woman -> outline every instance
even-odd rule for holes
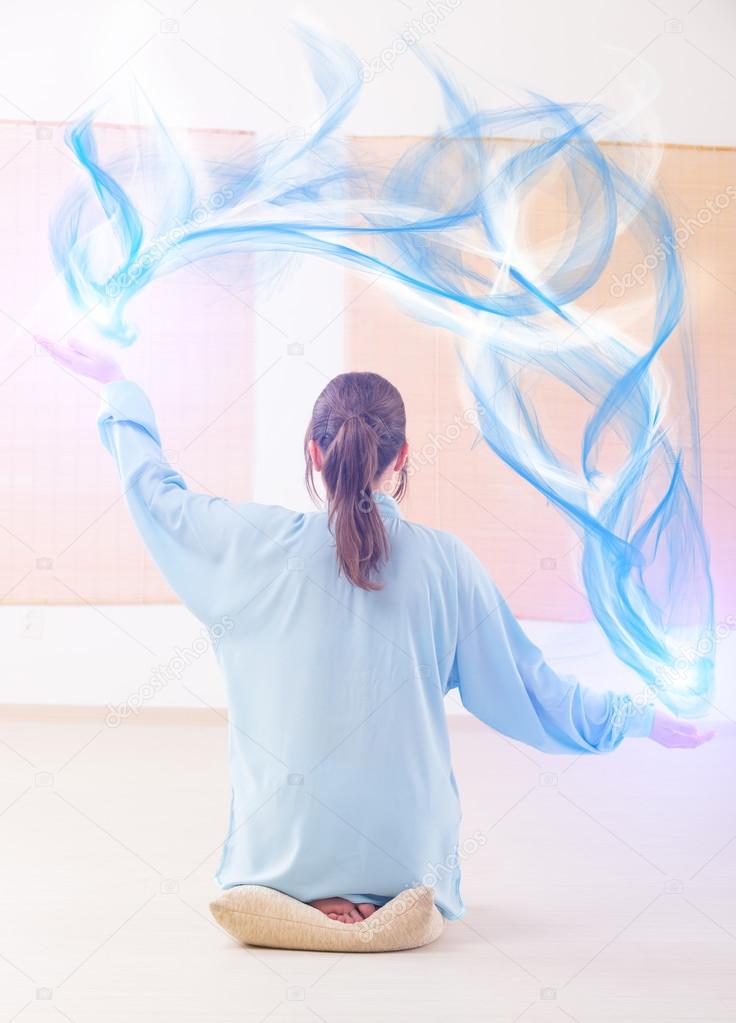
[[[396,503],[405,490],[407,453],[404,403],[395,387],[375,373],[345,373],[330,381],[316,401],[305,441],[308,487],[314,493],[313,471],[320,473],[327,493],[327,511],[307,514],[251,503],[237,504],[191,491],[164,459],[151,406],[139,386],[125,379],[116,360],[76,341],[64,346],[40,339],[39,343],[62,366],[104,384],[99,424],[103,443],[114,457],[133,518],[152,557],[186,606],[210,629],[227,685],[230,722],[231,800],[230,824],[217,877],[224,888],[250,883],[277,889],[344,922],[359,921],[408,886],[431,882],[439,910],[451,920],[464,914],[457,854],[461,810],[450,755],[443,697],[454,688],[468,711],[504,734],[548,752],[589,753],[613,750],[625,736],[648,736],[666,746],[695,747],[712,736],[620,694],[594,692],[555,674],[528,640],[475,555],[453,535],[405,521]]]

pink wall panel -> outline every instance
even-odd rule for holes
[[[151,602],[175,599],[145,554],[128,518],[112,462],[98,441],[95,425],[98,399],[95,386],[70,377],[35,352],[30,337],[36,331],[59,337],[80,318],[53,294],[47,236],[49,214],[78,171],[64,149],[60,128],[52,131],[52,138],[39,137],[27,126],[0,125],[0,230],[5,241],[0,281],[0,445],[3,473],[0,485],[0,594],[5,602],[102,603]],[[124,356],[132,375],[145,385],[154,403],[167,452],[194,487],[244,500],[250,492],[247,438],[253,429],[251,384],[253,352],[252,314],[246,289],[247,269],[235,284],[230,273],[225,287],[218,284],[221,268],[210,266],[204,272],[189,270],[157,282],[132,306],[132,318],[140,328],[141,338]],[[223,156],[244,138],[220,133],[195,133],[189,140],[201,156]],[[125,139],[121,129],[101,129],[100,151]],[[92,340],[95,332],[81,323],[76,331]]]

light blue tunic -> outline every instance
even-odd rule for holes
[[[280,507],[230,501],[192,492],[163,456],[152,407],[139,386],[126,380],[105,386],[99,423],[102,440],[115,459],[132,516],[150,554],[182,601],[210,630],[227,685],[230,721],[231,808],[229,827],[217,879],[224,888],[246,883],[270,886],[305,902],[332,895],[381,904],[409,885],[433,883],[438,906],[449,919],[461,916],[459,849],[460,802],[450,759],[444,697],[454,687],[468,711],[504,734],[547,752],[580,753],[612,751],[626,735],[648,735],[654,710],[637,708],[629,696],[595,692],[556,674],[525,635],[480,562],[456,536],[406,521],[391,497],[375,495],[391,541],[391,556],[381,575],[385,588],[372,593],[355,587],[339,574],[326,512],[298,513]]]

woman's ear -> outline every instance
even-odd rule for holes
[[[314,440],[310,440],[308,443],[308,448],[309,454],[315,469],[319,472],[321,472],[323,464],[323,457],[320,448]]]
[[[409,449],[408,442],[405,441],[400,448],[394,467],[394,471],[401,471],[407,462]]]

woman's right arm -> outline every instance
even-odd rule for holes
[[[242,544],[245,521],[225,499],[189,490],[181,474],[170,465],[163,453],[153,410],[145,393],[132,381],[123,380],[109,383],[102,390],[102,404],[98,419],[98,427],[103,444],[113,457],[120,477],[127,506],[148,551],[164,576],[180,598],[201,619],[208,622],[213,616],[213,607],[225,594],[235,555],[235,546]]]
[[[39,343],[62,367],[102,383],[102,405],[98,420],[101,440],[114,459],[130,513],[149,553],[175,592],[201,621],[212,622],[214,606],[221,607],[227,595],[234,565],[242,564],[258,537],[241,510],[237,510],[224,499],[190,491],[181,475],[168,462],[163,453],[153,410],[147,397],[138,385],[126,379],[117,361],[106,353],[75,341],[66,346],[38,339]]]

